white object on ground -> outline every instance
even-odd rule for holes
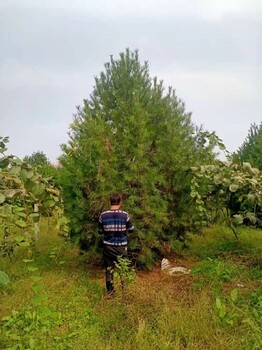
[[[163,258],[161,264],[161,271],[166,270],[166,271],[169,275],[173,275],[177,273],[189,274],[191,271],[191,270],[184,267],[179,266],[175,267],[172,267],[169,260],[165,258]]]

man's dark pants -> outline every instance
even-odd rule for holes
[[[110,245],[104,244],[103,249],[103,254],[105,266],[106,270],[105,271],[106,287],[108,292],[112,292],[114,291],[113,278],[113,269],[115,266],[115,262],[119,261],[117,260],[119,256],[125,258],[129,257],[128,256],[127,245],[119,246]]]

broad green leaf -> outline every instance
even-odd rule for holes
[[[27,173],[27,178],[29,179],[33,177],[34,176],[34,172],[31,170],[30,169]]]
[[[253,225],[256,224],[257,220],[257,218],[255,214],[251,212],[247,212],[245,216],[247,217],[245,218],[248,218]]]
[[[26,247],[30,246],[30,242],[26,241],[22,242],[20,242],[18,243],[20,247]]]
[[[236,288],[232,290],[230,296],[230,297],[233,302],[237,302],[236,301],[238,298],[238,293],[239,295],[238,288],[237,290]]]
[[[6,199],[5,194],[4,196],[1,192],[0,194],[0,204],[4,203],[5,199]]]
[[[1,271],[0,272],[0,285],[5,285],[9,283],[10,282],[10,278],[9,277],[5,272]]]
[[[40,214],[38,213],[33,213],[29,215],[31,216],[30,217],[34,218],[38,218]]]
[[[47,200],[43,202],[43,206],[46,208],[51,208],[55,206],[55,201],[53,200],[47,199],[49,200]]]
[[[42,284],[36,284],[38,285],[33,285],[32,288],[35,293],[38,293],[42,291],[44,287]]]
[[[60,194],[60,191],[58,189],[52,188],[48,188],[47,191],[56,195],[57,196],[61,195]]]
[[[213,179],[214,179],[214,183],[217,185],[222,183],[222,179],[221,178],[219,175],[215,175]]]
[[[233,184],[229,186],[229,190],[232,192],[236,192],[238,189],[239,188],[237,184]]]
[[[247,196],[247,200],[251,203],[249,204],[254,204],[255,200],[255,196],[253,194],[249,193]]]
[[[10,173],[14,175],[18,175],[19,174],[21,170],[21,166],[13,166],[10,171]]]
[[[233,222],[237,225],[241,225],[243,222],[243,216],[239,214],[238,214],[234,215],[234,217]]]
[[[39,179],[39,175],[37,174],[35,174],[30,180],[33,182]]]
[[[227,323],[232,326],[234,323],[235,322],[231,319],[226,319],[226,323]]]
[[[21,160],[18,158],[13,158],[12,161],[13,163],[18,165],[22,165],[22,160]]]
[[[20,175],[21,179],[25,182],[27,179],[27,173],[28,173],[26,169],[22,169],[20,173]]]
[[[39,269],[36,267],[28,267],[28,269],[27,267],[28,271],[33,272],[37,271]]]
[[[16,212],[25,211],[25,208],[24,207],[14,206],[14,207],[13,211]]]
[[[248,162],[243,162],[243,169],[246,170],[251,170],[251,164]]]
[[[260,173],[259,169],[256,168],[252,168],[250,169],[252,174],[254,175],[258,175]]]
[[[45,292],[41,294],[42,301],[43,300],[47,300],[49,296],[49,294]]]
[[[226,306],[223,302],[221,305],[221,307],[219,311],[219,316],[223,319],[225,317],[226,313]]]
[[[23,236],[15,236],[16,243],[17,242],[21,242],[25,240],[25,237]]]
[[[44,315],[45,316],[49,316],[53,313],[52,312],[47,306],[43,305],[39,308],[40,313]]]
[[[22,218],[26,218],[26,214],[23,212],[18,212],[18,214],[17,215]]]
[[[39,222],[40,218],[40,214],[38,213],[34,213],[30,214],[30,216],[33,220],[34,224],[35,223]]]
[[[35,339],[32,337],[30,337],[29,342],[30,349],[34,349],[35,347]]]
[[[16,220],[15,223],[16,225],[22,228],[24,228],[28,225],[27,224],[24,220],[20,219],[18,220]]]
[[[39,282],[42,278],[42,277],[38,275],[34,275],[29,277],[35,282]]]
[[[220,299],[218,298],[216,298],[216,308],[219,310],[220,309],[222,304]]]
[[[18,190],[13,189],[9,189],[11,190],[5,191],[5,193],[6,197],[11,198],[16,194],[18,193]]]
[[[33,304],[37,306],[40,305],[41,305],[42,301],[42,298],[40,296],[36,296],[31,299],[31,300]]]

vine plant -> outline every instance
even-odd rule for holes
[[[257,169],[252,167],[249,163],[240,164],[229,161],[223,162],[219,161],[214,165],[206,165],[192,168],[194,176],[191,181],[191,196],[195,201],[197,210],[202,221],[213,223],[221,213],[237,237],[236,226],[243,224],[250,224],[258,227],[262,227],[262,172]]]
[[[60,230],[64,235],[68,235],[69,230],[67,224],[67,220],[64,216],[63,203],[61,198],[59,189],[54,187],[49,179],[44,178],[33,170],[32,166],[12,155],[4,155],[7,150],[8,137],[0,137],[0,153],[2,156],[0,159],[0,253],[11,257],[16,246],[28,246],[32,244],[37,237],[39,233],[38,223],[41,215],[47,215],[54,218]]]

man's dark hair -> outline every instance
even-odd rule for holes
[[[111,205],[117,205],[121,202],[121,198],[122,199],[120,194],[116,193],[112,194],[110,196],[110,201]]]

